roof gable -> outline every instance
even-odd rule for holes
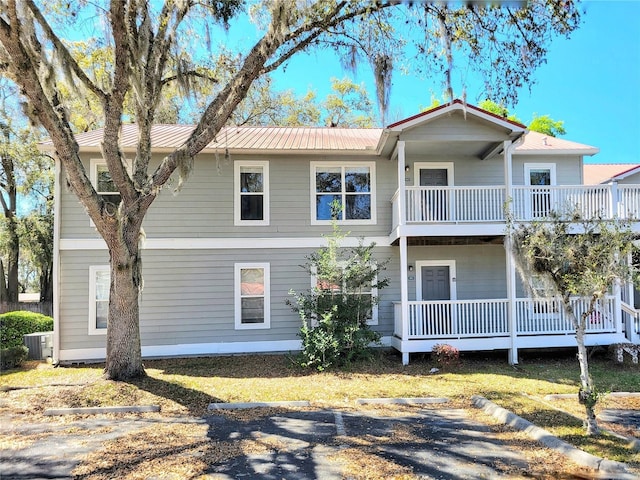
[[[456,111],[461,111],[465,116],[470,115],[494,124],[512,131],[526,131],[526,126],[517,122],[509,120],[505,118],[487,111],[458,99],[456,99],[449,103],[438,106],[389,125],[387,129],[391,131],[400,131],[415,127],[417,125],[427,123],[433,120]]]

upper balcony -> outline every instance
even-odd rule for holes
[[[401,236],[431,236],[500,235],[504,234],[506,222],[507,192],[505,186],[455,186],[451,187],[405,187],[404,213],[399,200],[400,190],[396,191],[391,201],[393,206],[393,222],[391,236],[392,242]],[[524,222],[544,219],[553,211],[559,212],[577,209],[586,218],[601,217],[605,219],[616,217],[629,220],[640,219],[640,185],[621,185],[611,184],[590,186],[513,186],[509,208],[516,222]]]

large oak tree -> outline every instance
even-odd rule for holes
[[[578,25],[580,16],[575,2],[567,0],[534,0],[524,4],[486,5],[478,1],[465,6],[451,7],[445,2],[397,2],[393,0],[266,0],[250,6],[250,12],[262,33],[257,42],[238,53],[239,69],[219,84],[212,99],[204,106],[190,138],[181,146],[164,157],[157,168],[149,169],[151,154],[150,133],[165,89],[177,86],[186,96],[194,82],[202,79],[202,65],[197,64],[198,50],[211,49],[203,58],[215,58],[216,48],[212,41],[194,42],[195,34],[211,41],[227,25],[246,13],[243,0],[122,0],[83,2],[47,2],[35,0],[0,0],[0,66],[19,86],[25,98],[28,114],[47,130],[70,187],[82,203],[109,249],[111,278],[107,342],[106,377],[116,379],[144,375],[140,345],[138,296],[142,284],[139,242],[142,223],[151,204],[175,171],[183,178],[191,171],[194,156],[215,138],[256,80],[280,67],[300,52],[318,47],[337,50],[348,65],[368,63],[374,71],[380,108],[386,112],[392,72],[408,50],[407,65],[420,66],[426,75],[443,77],[450,98],[454,95],[451,80],[455,59],[482,75],[492,90],[487,95],[500,101],[515,101],[519,87],[531,81],[532,72],[545,60],[546,50],[553,36],[570,34]],[[71,96],[98,102],[102,106],[104,134],[101,151],[122,200],[116,206],[97,195],[80,160],[78,148],[64,103]],[[76,61],[64,36],[69,24],[85,25],[91,21],[95,26],[94,36],[99,46],[108,46],[109,58],[99,78],[88,63]],[[132,102],[140,137],[130,174],[118,142],[125,105]],[[74,91],[61,91],[62,86],[74,86]]]

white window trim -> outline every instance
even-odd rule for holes
[[[376,208],[376,166],[375,162],[338,162],[316,161],[310,161],[310,219],[311,225],[326,225],[331,224],[333,220],[318,220],[316,217],[316,171],[318,167],[339,167],[343,168],[354,167],[369,167],[370,173],[371,218],[362,220],[353,219],[351,220],[338,220],[337,223],[341,225],[374,225],[377,223]]]
[[[450,276],[449,280],[450,284],[450,293],[451,301],[457,300],[456,277],[456,260],[429,260],[427,261],[416,261],[416,297],[417,301],[423,301],[422,296],[422,278],[421,267],[426,266],[448,266]]]
[[[270,263],[236,263],[234,266],[234,280],[235,330],[270,329]],[[241,269],[258,268],[263,269],[264,275],[264,323],[259,323],[243,324],[242,320]]]
[[[447,169],[447,178],[448,186],[454,186],[454,162],[415,162],[413,166],[414,170],[414,186],[420,186],[420,169]]]
[[[378,325],[378,306],[379,304],[377,300],[372,306],[372,313],[371,318],[366,321],[367,325]],[[312,292],[317,286],[317,268],[314,264],[311,268],[311,286]],[[371,292],[372,298],[378,299],[378,290],[377,286],[378,280],[377,281],[377,274],[372,280]],[[317,319],[312,319],[312,326],[317,326]],[[344,269],[346,262],[339,262],[340,267]]]
[[[268,226],[270,221],[269,208],[269,161],[234,161],[234,226]],[[241,203],[240,180],[240,171],[241,167],[250,167],[253,166],[258,166],[263,168],[263,220],[241,220]]]
[[[108,329],[104,328],[96,328],[96,273],[104,271],[110,272],[110,268],[109,265],[95,265],[89,267],[89,305],[88,328],[88,335],[106,335]]]
[[[550,177],[551,187],[556,185],[556,163],[524,163],[524,178],[526,186],[531,186],[531,180],[530,173],[532,170],[543,169],[548,169],[550,172]]]
[[[97,189],[97,167],[100,165],[106,165],[106,161],[102,158],[90,158],[90,168],[89,175],[91,184],[99,195],[116,195],[114,194],[120,195],[120,193],[110,192],[99,192]],[[130,176],[132,173],[132,162],[127,160],[126,169]],[[94,221],[90,218],[90,226],[95,227]]]

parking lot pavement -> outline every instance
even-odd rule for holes
[[[527,472],[527,463],[520,454],[508,449],[493,437],[487,427],[469,419],[463,410],[451,409],[421,410],[408,414],[387,416],[374,412],[309,411],[287,412],[247,422],[216,416],[209,417],[210,426],[209,437],[216,441],[245,440],[261,441],[278,447],[270,452],[243,456],[230,463],[212,466],[208,473],[214,478],[224,478],[323,479],[342,478],[341,462],[336,460],[338,454],[349,449],[365,449],[370,456],[400,467],[406,467],[415,475],[425,479],[497,478],[503,475],[505,465],[511,471]]]
[[[508,448],[495,438],[487,427],[468,418],[463,410],[444,408],[433,409],[413,408],[409,409],[376,409],[353,411],[276,409],[249,416],[216,414],[200,418],[175,418],[170,421],[207,426],[207,437],[213,442],[238,442],[260,448],[242,448],[239,455],[220,463],[208,462],[204,478],[217,479],[259,478],[264,479],[344,479],[345,468],[353,460],[348,456],[364,452],[368,461],[379,462],[404,468],[420,478],[430,479],[501,478],[507,472],[527,472],[527,464],[520,454]],[[46,436],[40,441],[22,444],[18,441],[0,452],[0,471],[3,479],[70,478],[72,470],[91,452],[100,450],[103,442],[118,438],[157,423],[167,423],[169,419],[158,417],[125,418],[97,416],[84,418],[65,424],[64,431]],[[38,426],[25,424],[30,434],[37,433]],[[20,435],[17,424],[12,435]],[[2,427],[2,435],[8,435],[7,427]],[[40,429],[52,428],[44,423]]]
[[[640,434],[640,411],[636,410],[627,410],[605,409],[598,415],[598,419],[604,422],[613,423],[617,423],[624,426],[635,429],[638,434]]]

